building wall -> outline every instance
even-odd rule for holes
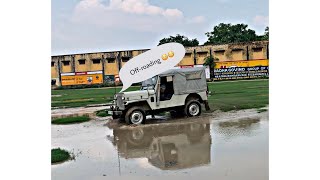
[[[258,42],[241,43],[220,45],[211,45],[191,47],[186,47],[186,52],[185,56],[176,66],[180,66],[200,65],[204,63],[206,57],[211,56],[218,59],[216,68],[223,67],[236,66],[236,64],[240,66],[256,66],[260,65],[264,66],[268,66],[268,41],[260,41]],[[78,72],[99,71],[103,70],[105,75],[118,75],[121,67],[132,58],[148,50],[149,49],[143,49],[141,50],[118,51],[110,52],[104,52],[90,53],[56,56],[52,56],[53,65],[51,68],[51,77],[57,81],[57,85],[59,85],[59,73]]]
[[[194,65],[194,58],[193,49],[191,48],[186,48],[186,52],[184,57],[178,64],[178,66],[193,65]]]

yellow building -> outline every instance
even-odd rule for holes
[[[139,50],[118,51],[110,52],[102,52],[64,55],[52,56],[51,65],[51,71],[52,85],[58,85],[56,86],[67,85],[90,84],[99,84],[114,80],[114,77],[118,75],[119,71],[124,64],[132,58],[148,50],[149,49],[143,49]],[[266,77],[268,74],[267,68],[269,64],[269,45],[268,41],[259,41],[255,42],[240,43],[220,45],[205,45],[193,47],[186,47],[186,53],[184,58],[179,62],[177,66],[184,67],[191,67],[195,65],[202,65],[206,57],[211,56],[218,60],[216,62],[215,80],[236,79],[245,79],[243,78],[236,78],[231,75],[231,69],[229,73],[225,69],[239,68],[234,70],[236,71],[241,70],[246,71],[248,78],[254,78],[257,76],[249,76],[247,71],[253,70],[247,67],[262,67],[262,71],[251,71],[256,75],[260,77],[259,73],[264,72]],[[245,74],[236,76],[241,76],[245,77]]]

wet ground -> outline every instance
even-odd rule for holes
[[[95,112],[101,110],[109,108],[109,106],[98,106],[96,107],[85,107],[67,108],[55,109],[51,110],[51,115],[52,119],[67,117],[78,116],[86,115],[90,116],[90,117],[95,115]]]
[[[246,110],[236,112],[205,114],[198,118],[171,119],[163,118],[152,120],[147,124],[142,126],[127,126],[116,121],[110,121],[101,118],[84,123],[72,125],[52,125],[52,148],[59,147],[73,152],[76,159],[52,166],[52,179],[56,180],[69,179],[119,179],[119,177],[140,177],[138,179],[145,177],[150,177],[163,180],[162,175],[172,175],[176,178],[187,179],[212,179],[261,180],[268,179],[268,148],[268,136],[269,132],[268,111],[259,113],[255,110]]]

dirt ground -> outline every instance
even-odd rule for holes
[[[75,160],[68,161],[60,164],[52,165],[52,179],[119,179],[134,178],[138,179],[151,176],[156,179],[160,179],[162,175],[173,175],[179,179],[235,179],[239,180],[258,179],[268,179],[268,153],[269,145],[268,140],[269,128],[268,111],[258,113],[256,109],[250,109],[241,111],[204,113],[201,117],[193,118],[172,119],[168,116],[163,116],[148,120],[147,124],[138,126],[128,126],[109,117],[101,118],[96,117],[91,121],[79,124],[69,125],[52,125],[52,148],[60,147],[71,151],[75,156]],[[75,110],[52,110],[54,115],[83,111],[75,108]],[[85,109],[89,113],[98,109]]]
[[[67,108],[55,109],[51,110],[51,115],[52,119],[60,118],[65,117],[76,116],[87,115],[94,118],[95,114],[94,116],[95,111],[101,110],[109,108],[108,106],[102,106],[98,107],[85,107]]]

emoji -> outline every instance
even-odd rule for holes
[[[171,50],[168,54],[168,55],[170,58],[174,56],[174,52],[172,51]]]
[[[167,60],[168,59],[168,55],[167,54],[163,54],[162,57],[163,60]]]

